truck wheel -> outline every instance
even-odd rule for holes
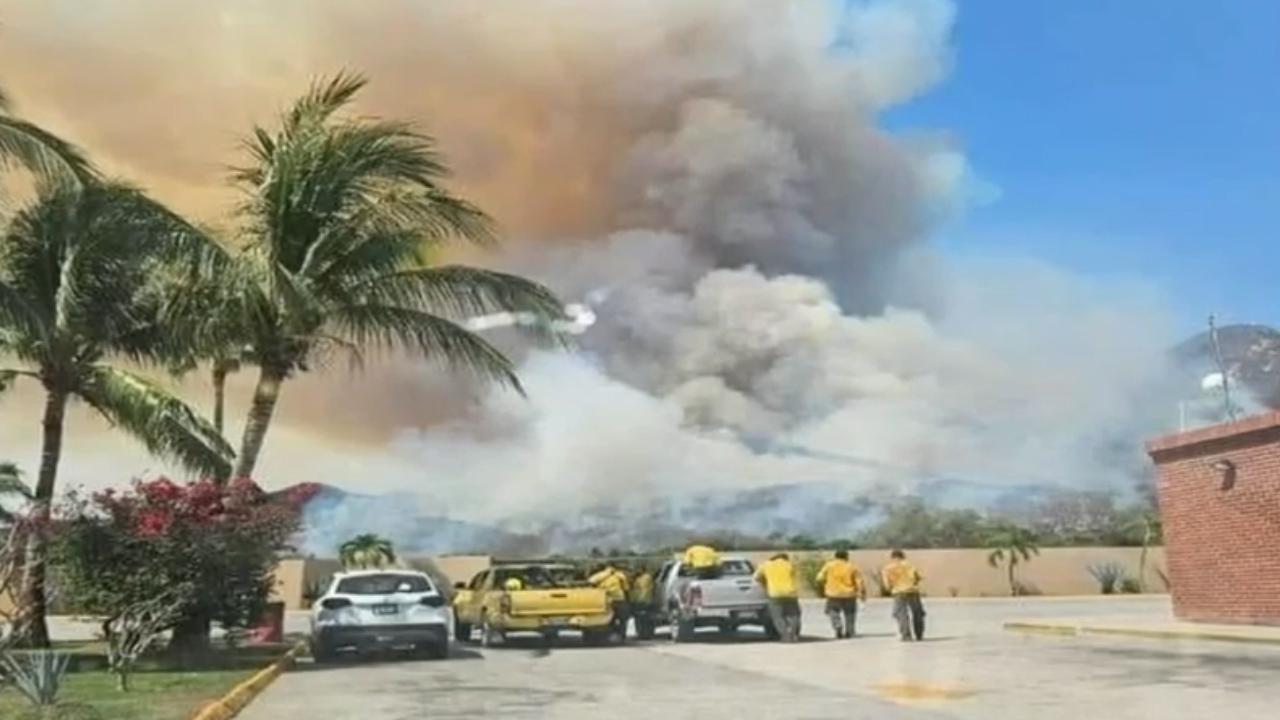
[[[673,642],[679,643],[692,641],[695,637],[696,631],[696,627],[693,621],[684,619],[677,616],[673,621],[671,628],[671,634]]]
[[[610,639],[612,632],[611,628],[602,630],[585,630],[581,633],[584,645],[590,647],[601,647],[609,644]]]
[[[465,643],[470,643],[472,639],[472,628],[471,624],[458,621],[455,620],[455,624],[454,628],[455,632],[455,638],[458,642]]]

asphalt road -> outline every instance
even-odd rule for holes
[[[284,676],[240,716],[242,720],[405,720],[489,717],[565,720],[593,719],[729,720],[744,717],[787,720],[982,720],[1031,716],[1041,720],[1076,720],[1080,718],[1192,720],[1228,715],[1235,720],[1273,719],[1280,696],[1280,650],[1216,643],[1025,637],[1000,631],[1001,621],[1039,617],[1138,616],[1168,613],[1163,599],[1116,601],[933,601],[930,606],[931,641],[904,645],[894,637],[886,603],[872,601],[862,621],[863,638],[834,642],[816,605],[806,606],[806,642],[788,647],[749,637],[732,643],[709,637],[690,644],[655,643],[618,648],[586,649],[569,639],[546,655],[526,645],[481,652],[465,646],[449,661],[365,663],[320,668],[307,664]]]

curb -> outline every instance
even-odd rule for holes
[[[191,720],[230,720],[235,717],[260,694],[265,690],[286,670],[292,667],[302,649],[302,645],[297,645],[275,661],[232,689],[220,699],[208,703],[193,715]]]
[[[1177,630],[1162,630],[1135,628],[1078,626],[1063,624],[1041,623],[1009,622],[1002,625],[1003,629],[1014,633],[1068,637],[1096,636],[1105,637],[1120,637],[1157,640],[1191,640],[1280,647],[1280,636],[1254,636],[1213,631]]]

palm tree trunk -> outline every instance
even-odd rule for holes
[[[1015,575],[1016,562],[1011,558],[1007,566],[1008,581],[1011,593],[1011,596],[1017,596],[1018,592]]]
[[[42,453],[31,513],[36,529],[26,537],[25,560],[22,594],[22,623],[14,631],[21,646],[32,648],[49,648],[50,640],[47,623],[48,599],[46,594],[47,564],[46,524],[50,517],[63,441],[65,416],[69,395],[63,391],[48,390],[42,424]]]
[[[212,382],[214,391],[213,424],[215,428],[220,435],[224,433],[226,383],[229,371],[219,363],[215,363],[212,372]]]
[[[1143,542],[1138,562],[1138,582],[1140,591],[1145,593],[1147,589],[1146,578],[1146,567],[1148,558],[1148,554],[1152,536],[1150,525],[1148,524],[1144,527]]]
[[[253,396],[242,438],[241,446],[233,476],[235,478],[251,477],[254,471],[279,398],[283,382],[283,375],[265,367],[260,370],[258,382]]]

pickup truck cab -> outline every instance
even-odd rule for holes
[[[754,578],[756,567],[744,557],[724,556],[716,573],[700,578],[679,560],[670,561],[663,565],[655,581],[655,606],[652,610],[655,625],[669,625],[673,642],[690,641],[699,627],[715,627],[723,634],[732,635],[742,626],[761,626],[770,638],[778,637],[768,611],[768,599],[764,589]]]
[[[498,645],[513,633],[535,633],[553,638],[563,632],[579,632],[586,644],[601,645],[610,642],[613,616],[606,592],[590,585],[579,569],[571,565],[547,564],[504,564],[479,572],[468,582],[455,585],[454,609],[456,638],[468,642],[476,629],[484,646]],[[510,580],[518,581],[519,589],[507,589]]]

